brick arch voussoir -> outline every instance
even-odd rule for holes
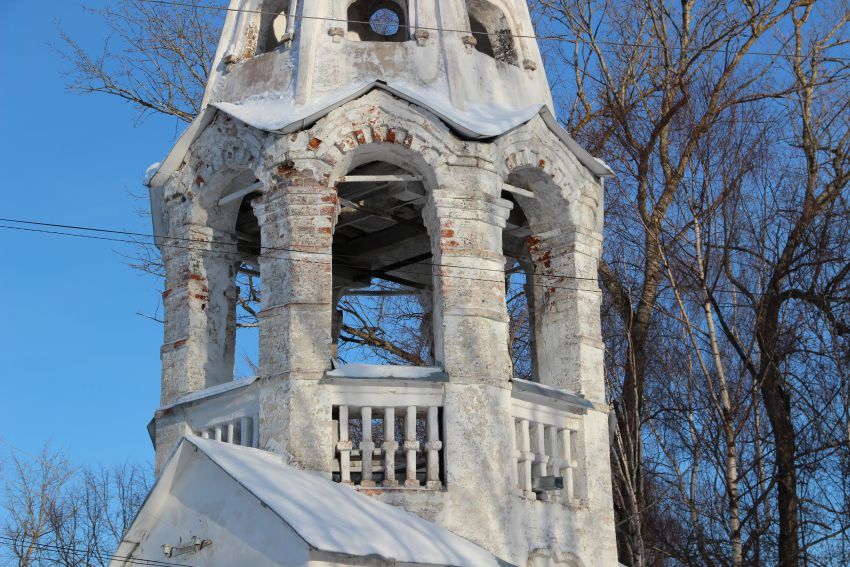
[[[503,157],[496,165],[506,181],[513,172],[528,168],[532,168],[544,173],[559,190],[564,203],[575,215],[575,225],[591,231],[598,230],[601,213],[600,190],[599,182],[559,139],[544,125],[535,123],[539,120],[534,119],[523,127],[510,133],[500,140],[500,150]]]
[[[329,115],[308,132],[307,146],[327,168],[329,185],[333,183],[333,176],[345,174],[350,165],[352,157],[365,147],[378,150],[382,147],[393,148],[416,155],[428,171],[421,171],[426,177],[447,162],[450,155],[454,154],[457,140],[445,125],[417,111],[413,105],[404,104],[400,112],[390,112],[381,105],[364,103],[350,107],[342,106],[338,115]],[[425,179],[433,185],[436,179]]]

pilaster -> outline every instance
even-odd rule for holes
[[[436,302],[435,338],[437,359],[455,383],[486,383],[503,386],[511,377],[508,347],[508,320],[505,301],[504,272],[505,259],[502,253],[501,234],[511,207],[510,202],[481,193],[469,196],[463,187],[444,187],[434,191],[432,205],[428,210],[430,230],[434,249]]]
[[[325,398],[328,394],[317,384],[331,360],[332,278],[332,237],[337,205],[335,192],[309,176],[290,171],[253,204],[261,229],[263,249],[259,260],[262,277],[262,309],[259,314],[260,336],[260,376],[262,383],[260,395],[260,441],[263,448],[291,456],[295,463],[307,469],[329,472],[332,458],[330,405]]]
[[[171,223],[168,236],[163,239],[161,247],[166,274],[166,288],[162,295],[165,315],[164,338],[161,355],[163,365],[161,404],[165,405],[188,393],[232,380],[235,336],[235,306],[238,292],[235,288],[236,241],[230,234],[184,220],[193,214],[191,200],[170,206],[169,217],[182,221]]]
[[[511,435],[510,393],[511,365],[508,347],[508,320],[505,301],[502,231],[512,205],[483,189],[499,182],[490,172],[472,169],[460,176],[458,186],[444,186],[434,191],[426,215],[435,253],[435,348],[438,361],[449,375],[444,410],[447,487],[452,511],[441,522],[445,527],[486,547],[498,555],[506,556],[510,548],[511,491],[513,486],[513,447]]]
[[[601,339],[600,312],[601,293],[597,283],[597,268],[601,242],[599,235],[575,231],[565,234],[555,230],[549,234],[529,237],[529,246],[535,269],[534,320],[538,375],[541,383],[582,394],[591,401],[604,403],[603,344]]]

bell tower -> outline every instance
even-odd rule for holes
[[[554,119],[552,100],[525,0],[231,0],[200,113],[149,179],[154,228],[166,272],[161,406],[151,424],[159,470],[183,436],[197,436],[280,454],[292,465],[414,513],[476,543],[508,563],[521,566],[616,566],[597,269],[602,243],[603,180],[611,171],[573,141]],[[261,303],[249,309],[259,330],[257,376],[235,379],[236,331],[247,304],[238,278],[250,275]]]

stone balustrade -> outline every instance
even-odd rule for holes
[[[412,405],[400,406],[356,406],[343,404],[334,406],[335,459],[333,472],[335,480],[343,483],[369,487],[419,489],[440,489],[442,485],[440,465],[441,461],[440,418],[441,407]]]
[[[197,436],[255,448],[261,447],[258,391],[256,377],[234,380],[233,381],[184,395],[173,403],[157,410],[157,428],[163,430],[170,426],[178,426],[178,431],[185,433],[187,429]]]
[[[259,415],[255,414],[251,416],[245,416],[213,424],[195,432],[195,434],[202,437],[255,448],[259,447]]]
[[[443,413],[448,377],[439,369],[365,365],[349,365],[326,373],[320,384],[326,389],[329,415],[332,421],[330,445],[333,452],[330,474],[335,481],[363,488],[386,490],[438,490],[445,487],[447,461],[444,453],[445,426]],[[582,397],[557,388],[520,380],[513,380],[511,395],[517,494],[525,499],[578,503],[583,499],[586,473],[581,465],[583,449],[582,432],[583,416],[592,405]],[[159,419],[183,421],[195,435],[249,447],[261,447],[258,391],[252,378],[195,392],[160,410]]]
[[[351,365],[328,373],[326,381],[331,391],[334,441],[333,478],[339,482],[367,488],[396,489],[441,489],[444,483],[442,430],[443,386],[446,377],[439,369],[360,365]]]
[[[558,389],[516,379],[513,386],[512,412],[514,423],[514,453],[517,475],[517,494],[528,499],[556,500],[572,504],[580,500],[584,482],[577,458],[581,450],[580,428],[582,423],[581,415],[592,405],[579,396]]]

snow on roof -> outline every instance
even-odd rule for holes
[[[150,182],[153,177],[161,166],[161,162],[155,162],[147,168],[143,177],[143,184],[147,186]]]
[[[168,409],[185,403],[197,401],[203,399],[230,391],[250,385],[257,380],[257,376],[252,377],[237,379],[183,395],[172,403],[159,409]]]
[[[468,139],[479,139],[499,136],[527,122],[539,114],[550,129],[595,176],[606,177],[614,174],[605,164],[598,161],[576,142],[557,121],[545,104],[535,104],[519,109],[483,104],[469,104],[463,111],[454,106],[446,92],[398,81],[367,80],[340,88],[303,104],[296,104],[291,93],[256,95],[234,102],[224,101],[209,103],[181,136],[161,165],[147,182],[147,186],[160,186],[181,163],[190,145],[209,123],[216,110],[220,110],[260,130],[288,133],[307,128],[336,108],[377,88],[381,89],[434,113],[458,133]]]
[[[466,567],[504,567],[504,563],[484,549],[467,540],[400,508],[383,503],[315,473],[306,472],[287,465],[280,456],[266,451],[195,437],[185,437],[183,441],[193,444],[222,469],[284,520],[307,544],[321,551],[359,556],[377,556],[392,561]]]
[[[512,389],[514,396],[522,398],[524,394],[532,396],[535,401],[546,404],[556,403],[558,401],[565,403],[573,409],[584,413],[589,409],[594,407],[594,404],[588,400],[582,395],[573,393],[566,390],[545,384],[514,378],[512,381]]]
[[[334,378],[349,378],[372,379],[389,378],[432,381],[444,381],[448,377],[441,367],[424,367],[393,365],[350,363],[326,372],[326,376]]]
[[[475,139],[497,136],[529,120],[541,110],[543,104],[535,104],[519,109],[507,108],[490,104],[470,104],[463,111],[457,108],[443,91],[402,82],[370,80],[343,87],[305,104],[295,104],[291,94],[252,96],[238,102],[215,102],[213,106],[258,129],[286,133],[307,127],[333,109],[376,88],[380,88],[408,101],[420,105],[434,113],[466,137]]]

